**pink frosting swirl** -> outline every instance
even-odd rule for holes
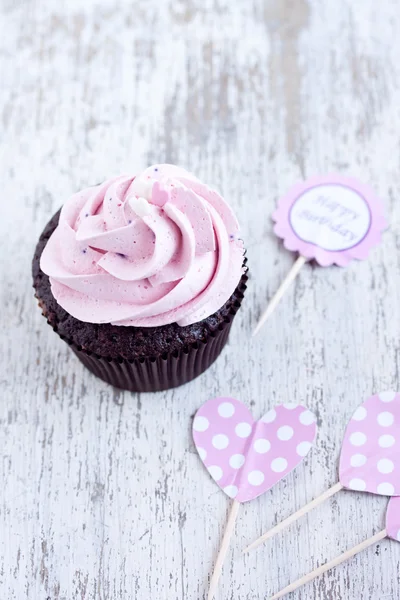
[[[157,165],[148,168],[139,177],[121,176],[84,190],[72,196],[62,209],[58,226],[48,241],[41,258],[41,268],[50,278],[52,293],[59,304],[70,314],[81,321],[129,326],[158,326],[176,322],[182,326],[197,322],[216,312],[226,302],[237,286],[243,271],[243,244],[238,238],[239,227],[235,216],[221,196],[186,171],[173,165]]]

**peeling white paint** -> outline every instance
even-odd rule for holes
[[[229,503],[205,472],[191,444],[190,419],[202,402],[215,394],[234,394],[251,405],[257,418],[278,402],[303,402],[319,415],[319,449],[271,493],[244,507],[220,587],[220,597],[232,600],[259,600],[382,528],[386,503],[384,499],[344,492],[254,554],[243,557],[240,550],[270,526],[334,483],[343,428],[355,408],[371,391],[398,387],[400,328],[399,243],[400,15],[397,1],[283,0],[153,0],[117,3],[113,0],[5,2],[0,13],[5,24],[0,40],[1,194],[0,432],[2,490],[0,494],[0,597],[9,600],[203,599]],[[230,343],[216,364],[201,379],[177,390],[152,396],[136,396],[110,389],[87,372],[40,317],[32,296],[29,263],[37,239],[45,223],[70,193],[116,174],[139,170],[155,162],[178,162],[221,190],[239,212],[252,276],[243,310],[237,317]],[[334,171],[349,173],[373,185],[386,204],[391,227],[368,261],[351,264],[346,270],[306,267],[262,333],[254,340],[249,337],[261,310],[294,261],[273,235],[270,216],[279,196],[299,177]],[[396,599],[399,595],[400,546],[386,541],[294,594],[291,600]]]

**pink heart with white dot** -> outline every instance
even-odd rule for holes
[[[346,488],[359,491],[364,491],[387,496],[395,496],[400,495],[400,393],[389,391],[373,395],[357,408],[347,427],[341,453],[339,475],[341,484]]]
[[[228,496],[240,502],[252,500],[268,490],[297,466],[309,452],[315,440],[317,428],[314,414],[302,405],[288,404],[279,405],[267,412],[261,420],[255,422],[247,407],[241,401],[231,398],[220,397],[209,400],[198,410],[193,423],[193,434],[195,445],[204,464],[212,477]]]

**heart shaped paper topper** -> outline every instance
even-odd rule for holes
[[[343,486],[353,490],[364,491],[387,496],[400,496],[400,393],[389,391],[373,395],[357,408],[347,427],[341,453],[339,472],[340,481]]]
[[[388,537],[400,542],[400,497],[392,497],[389,502],[386,515],[386,528]]]
[[[335,175],[310,178],[309,180],[296,184],[281,200],[273,216],[276,223],[274,229],[275,233],[284,240],[284,244],[287,249],[299,252],[303,257],[314,259],[322,266],[336,265],[345,266],[353,259],[366,259],[370,248],[380,242],[382,230],[387,226],[381,202],[369,187],[352,178]]]
[[[297,466],[308,453],[314,443],[317,431],[314,414],[302,405],[286,404],[277,406],[265,414],[260,421],[255,421],[247,407],[240,401],[232,398],[220,397],[208,401],[198,410],[193,423],[193,435],[195,444],[202,461],[213,478],[228,496],[242,502],[252,500],[268,490]]]

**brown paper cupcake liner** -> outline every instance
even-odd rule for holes
[[[60,338],[64,340],[86,368],[99,378],[117,388],[128,390],[134,392],[156,392],[176,387],[184,384],[199,376],[214,362],[221,352],[227,341],[233,320],[240,307],[247,285],[247,267],[234,294],[236,298],[223,322],[216,329],[208,332],[205,338],[172,353],[165,353],[161,356],[141,358],[130,360],[120,357],[116,359],[103,357],[83,349],[64,336],[59,334]],[[245,266],[248,259],[244,259]],[[57,328],[52,328],[57,332]]]

